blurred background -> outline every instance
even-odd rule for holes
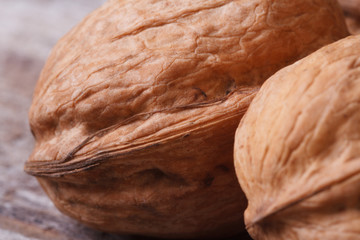
[[[102,4],[106,0],[0,0],[0,151],[0,239],[9,240],[50,239],[54,240],[73,239],[116,239],[120,240],[131,239],[146,239],[142,237],[121,236],[103,233],[90,229],[63,215],[56,209],[39,186],[35,178],[27,175],[23,171],[23,165],[30,153],[34,143],[28,126],[27,113],[31,103],[32,93],[41,70],[51,49],[57,41],[63,35],[90,12]],[[339,0],[343,7],[350,30],[353,34],[360,33],[360,0]],[[233,239],[250,239],[246,234]]]

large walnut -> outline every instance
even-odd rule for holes
[[[325,47],[292,65],[281,70],[266,81],[251,104],[236,133],[234,158],[237,173],[241,186],[250,202],[245,213],[245,223],[250,234],[256,239],[266,240],[293,239],[304,239],[351,240],[360,239],[360,35],[344,39]]]
[[[36,146],[25,167],[27,172],[36,176],[47,193],[61,211],[89,225],[105,231],[140,234],[165,237],[223,237],[243,231],[243,211],[246,206],[246,200],[238,184],[233,165],[233,140],[236,128],[253,97],[264,80],[276,71],[315,50],[348,34],[340,9],[335,0],[283,0],[279,1],[259,0],[246,1],[204,0],[158,1],[150,0],[128,1],[112,0],[86,18],[57,44],[50,56],[38,81],[29,115],[31,128],[36,139]]]

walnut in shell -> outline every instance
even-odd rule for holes
[[[296,63],[281,70],[266,81],[251,104],[236,133],[234,154],[236,170],[241,185],[250,203],[245,213],[245,223],[250,234],[256,239],[268,240],[291,239],[325,239],[329,240],[346,239],[350,240],[360,239],[360,40],[360,36],[353,36],[339,41],[323,48]]]
[[[353,14],[351,15],[359,16],[360,18],[360,0],[338,0],[340,4],[340,5],[344,11]]]
[[[345,18],[348,28],[351,34],[360,34],[360,0],[339,0],[339,2],[343,10],[344,10]]]
[[[177,238],[214,237],[223,237],[243,231],[243,211],[246,206],[246,200],[238,184],[233,165],[233,140],[236,128],[253,97],[264,80],[276,71],[315,50],[348,34],[341,11],[335,0],[283,0],[279,1],[259,0],[248,1],[212,0],[157,1],[151,0],[127,1],[111,0],[91,14],[59,41],[49,57],[38,82],[29,115],[31,128],[36,139],[36,146],[24,168],[27,172],[36,176],[51,199],[61,211],[88,225],[105,231]]]

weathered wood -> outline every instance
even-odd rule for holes
[[[27,114],[31,101],[32,92],[42,67],[50,50],[59,38],[91,11],[102,4],[106,0],[18,0],[14,1],[0,0],[0,130],[0,239],[12,240],[49,239],[55,240],[80,239],[103,239],[107,240],[146,239],[142,237],[137,237],[114,235],[100,232],[86,227],[74,220],[60,213],[53,205],[41,188],[35,178],[24,173],[23,166],[31,151],[34,144],[28,124]],[[235,239],[250,239],[246,234],[243,237],[239,236]]]

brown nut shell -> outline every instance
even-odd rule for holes
[[[268,79],[255,97],[237,130],[235,139],[234,154],[236,170],[241,186],[250,202],[245,213],[245,225],[254,239],[270,240],[289,239],[346,239],[350,240],[360,239],[360,85],[360,35],[346,38],[323,48],[296,63],[281,70]]]
[[[358,17],[356,17],[352,15],[346,15],[346,19],[345,19],[350,33],[355,35],[360,34],[360,16]]]
[[[36,146],[25,167],[26,172],[37,176],[42,186],[58,208],[63,212],[89,225],[105,231],[177,238],[214,237],[223,237],[243,231],[243,211],[246,206],[246,200],[238,184],[233,166],[233,139],[237,125],[259,87],[270,74],[325,45],[348,35],[341,11],[335,0],[283,0],[279,1],[259,0],[248,1],[212,0],[155,1],[151,0],[127,1],[111,0],[90,15],[58,42],[50,56],[38,81],[29,115],[31,127],[36,139]]]
[[[341,6],[344,11],[356,16],[359,16],[360,18],[360,0],[338,0]]]
[[[339,2],[345,14],[345,19],[350,33],[353,34],[360,34],[360,0],[339,0]]]

